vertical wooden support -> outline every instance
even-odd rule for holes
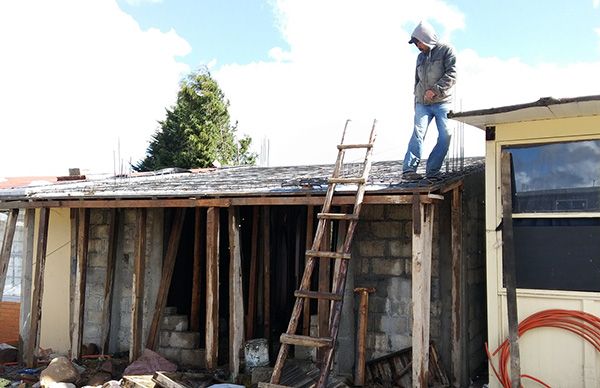
[[[41,319],[44,281],[44,275],[48,235],[48,231],[50,208],[41,208],[38,229],[36,249],[36,258],[34,276],[34,280],[32,296],[32,309],[28,348],[25,350],[26,365],[32,368],[35,364],[34,353],[38,346],[39,328],[39,323]]]
[[[24,364],[26,363],[25,352],[29,347],[29,343],[32,339],[29,335],[29,330],[31,323],[31,301],[32,279],[32,274],[35,222],[35,209],[26,209],[24,220],[24,252],[22,265],[20,319],[19,346],[19,360]]]
[[[163,311],[166,305],[168,294],[175,265],[179,243],[182,232],[186,208],[177,208],[175,212],[168,243],[166,254],[163,263],[161,278],[152,321],[148,332],[148,336],[145,347],[151,350],[155,350]]]
[[[262,221],[263,239],[264,248],[263,251],[263,280],[264,290],[263,295],[264,315],[263,319],[264,333],[264,338],[270,339],[271,330],[270,317],[270,266],[271,268],[270,259],[271,252],[270,249],[270,208],[266,205],[263,209]]]
[[[238,221],[239,217],[239,210],[236,206],[228,208],[229,222],[229,241],[230,255],[229,278],[229,366],[232,379],[236,378],[240,370],[240,355],[244,340],[244,323],[243,298],[241,268],[241,254],[240,233]]]
[[[329,333],[330,305],[330,301],[325,299],[319,299],[317,303],[318,325],[318,337],[327,337]],[[318,292],[331,293],[331,258],[320,258],[319,261],[318,284]],[[331,244],[332,222],[328,220],[325,223],[325,233],[322,240],[322,244],[320,248],[323,251],[330,251]],[[317,362],[321,363],[326,353],[327,349],[323,348],[317,348]]]
[[[457,387],[461,386],[463,378],[464,353],[463,350],[462,326],[461,322],[463,309],[462,270],[462,224],[461,220],[462,214],[462,187],[458,187],[452,191],[451,214],[451,223],[452,277],[451,296],[452,300],[451,321],[451,357],[453,386]]]
[[[87,263],[89,235],[90,209],[79,208],[78,211],[78,230],[77,253],[77,264],[73,312],[73,325],[71,335],[71,359],[79,358],[82,343],[85,303],[85,295],[87,272]]]
[[[314,207],[312,204],[307,207],[306,232],[306,248],[308,249],[312,247],[313,239]],[[303,314],[303,335],[308,336],[310,335],[310,299],[306,298],[303,303],[304,305],[302,310]],[[305,264],[308,258],[305,255]]]
[[[248,297],[248,310],[246,316],[246,338],[250,339],[254,338],[254,326],[256,311],[258,277],[257,268],[258,254],[257,256],[258,248],[258,239],[259,217],[259,208],[255,205],[253,209],[252,221],[250,267]]]
[[[6,276],[10,260],[11,253],[18,215],[19,213],[19,209],[11,209],[9,212],[6,227],[4,231],[4,235],[0,252],[0,300],[2,300],[5,283]]]
[[[510,152],[503,151],[501,155],[501,194],[503,215],[502,222],[502,245],[503,277],[507,294],[507,305],[510,351],[510,373],[511,383],[513,387],[521,387],[520,370],[520,356],[518,340],[518,320],[516,286],[516,269],[514,249],[512,213],[512,156]]]
[[[207,242],[206,265],[206,326],[206,365],[208,369],[212,369],[216,368],[218,359],[218,348],[219,338],[218,334],[219,308],[219,297],[218,293],[219,275],[219,222],[220,224],[219,214],[220,208],[211,207],[207,209]]]
[[[365,382],[366,342],[368,315],[368,305],[369,293],[375,292],[375,288],[355,288],[354,292],[358,294],[360,298],[359,311],[359,318],[357,334],[357,362],[354,383],[355,386],[363,386]]]
[[[205,222],[202,208],[197,207],[195,208],[194,227],[194,237],[193,260],[193,275],[190,317],[190,329],[195,332],[200,330],[200,311],[201,289],[201,266],[202,250],[204,249],[202,235],[202,224]]]
[[[70,243],[70,247],[69,296],[69,339],[70,343],[69,348],[69,353],[72,346],[72,331],[75,326],[74,322],[75,312],[75,292],[77,280],[78,253],[77,249],[78,245],[78,237],[79,221],[78,216],[79,212],[77,208],[72,208],[70,211],[70,235],[71,239]]]
[[[107,259],[106,278],[104,292],[104,297],[102,314],[101,333],[101,339],[102,353],[106,355],[109,351],[109,342],[111,315],[112,310],[113,290],[117,251],[118,230],[119,218],[119,210],[115,208],[109,210],[108,252]]]
[[[141,208],[137,210],[137,215],[136,219],[137,223],[135,238],[134,263],[134,267],[132,283],[132,298],[131,327],[129,361],[131,362],[137,359],[142,354],[143,314],[144,281],[145,267],[146,237],[146,223],[147,209]]]
[[[413,231],[417,230],[421,233],[413,232],[412,243],[412,289],[413,311],[412,340],[412,386],[419,388],[428,386],[429,347],[430,329],[430,303],[432,247],[434,212],[435,206],[431,204],[413,203],[413,207],[418,206],[418,210],[413,209],[413,215],[418,213],[419,219],[413,218]]]

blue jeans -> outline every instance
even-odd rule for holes
[[[424,138],[428,127],[434,117],[435,117],[438,134],[437,143],[431,152],[427,160],[426,171],[426,175],[434,175],[440,171],[441,167],[449,148],[451,136],[448,126],[448,120],[447,115],[450,109],[450,103],[440,103],[427,105],[415,103],[414,128],[403,163],[403,171],[416,171],[421,159]]]

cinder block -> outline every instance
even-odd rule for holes
[[[175,363],[178,364],[181,362],[181,349],[162,346],[160,346],[157,352],[162,356],[170,361]]]
[[[172,306],[168,306],[163,309],[163,316],[176,315],[177,313],[177,307]]]
[[[165,346],[184,349],[193,349],[198,347],[200,342],[200,332],[178,331],[173,331],[161,330],[160,335],[160,345]]]
[[[180,364],[184,366],[189,367],[201,369],[206,367],[206,354],[205,349],[181,349],[180,358]]]
[[[161,329],[165,330],[178,331],[188,331],[188,319],[187,315],[169,315],[167,316],[163,316],[162,320]]]
[[[385,249],[385,241],[364,241],[359,244],[359,252],[362,257],[383,257]]]

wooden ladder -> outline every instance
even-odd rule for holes
[[[340,322],[344,291],[353,235],[358,221],[371,164],[372,149],[375,138],[375,130],[376,120],[374,120],[371,130],[368,143],[360,144],[344,144],[344,140],[349,121],[345,125],[338,151],[338,155],[331,177],[328,181],[328,188],[322,210],[317,216],[318,224],[311,249],[306,251],[307,259],[303,276],[299,288],[294,294],[296,298],[287,331],[280,338],[281,345],[272,375],[270,384],[264,384],[263,387],[275,387],[280,382],[284,364],[287,357],[290,345],[295,345],[311,347],[322,349],[323,361],[320,366],[320,372],[316,388],[325,387],[331,365]],[[330,301],[328,337],[314,337],[296,334],[299,319],[306,301],[312,299]],[[340,260],[339,269],[334,275],[331,292],[310,291],[311,278],[317,258],[324,259]],[[357,184],[353,210],[351,214],[330,212],[336,184]],[[322,242],[329,225],[332,221],[345,221],[339,224],[340,228],[344,225],[347,227],[344,240],[339,245],[337,251],[324,250]],[[362,169],[358,176],[343,176],[345,151],[351,149],[366,149]]]

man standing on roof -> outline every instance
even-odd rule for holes
[[[432,26],[423,20],[417,25],[412,34],[408,44],[414,43],[420,51],[416,64],[414,94],[415,102],[414,128],[403,163],[403,176],[408,179],[416,179],[421,177],[416,171],[421,159],[424,137],[430,122],[435,118],[438,134],[437,143],[427,159],[426,172],[427,177],[434,179],[438,176],[449,147],[451,136],[448,126],[448,120],[447,115],[450,109],[450,104],[452,96],[451,91],[456,79],[456,58],[453,48],[446,44],[440,42]]]

